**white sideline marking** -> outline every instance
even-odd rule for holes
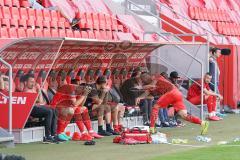
[[[208,147],[211,145],[197,145],[183,144],[178,144],[166,143],[166,144],[178,146],[186,147],[190,147],[199,148]]]

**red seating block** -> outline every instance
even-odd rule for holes
[[[88,29],[93,29],[93,20],[92,13],[85,13],[86,15],[86,22],[87,20],[86,27]]]
[[[4,5],[10,7],[12,6],[12,0],[4,0]]]
[[[111,17],[113,18],[111,19],[112,23],[112,31],[118,31],[118,26],[117,17],[115,15]]]
[[[79,28],[87,28],[87,23],[86,14],[79,12],[76,14],[76,18],[80,19],[79,25],[78,23]]]
[[[10,28],[8,29],[9,35],[9,37],[12,38],[18,38],[18,34],[17,33],[16,28]]]
[[[50,29],[43,29],[43,36],[46,37],[52,37],[51,34]]]
[[[105,15],[100,13],[99,14],[99,19],[100,29],[105,30],[106,30],[106,26]]]
[[[29,4],[28,0],[21,0],[20,2],[20,6],[25,8],[29,8],[30,6],[30,2]]]
[[[28,14],[28,10],[25,8],[20,8],[19,10],[20,18],[23,19],[27,19],[25,20],[29,19]]]
[[[101,39],[107,40],[107,38],[106,31],[100,31]]]
[[[36,20],[35,23],[36,28],[40,28],[43,29],[43,21],[41,20]]]
[[[35,37],[33,29],[29,28],[26,30],[26,36],[30,38],[33,37]]]
[[[10,20],[8,19],[1,19],[1,25],[6,27],[9,28],[10,28]]]
[[[4,0],[0,0],[0,6],[4,6]]]
[[[49,10],[44,9],[42,12],[43,12],[43,14],[44,20],[49,21],[53,20],[51,18],[51,14]]]
[[[96,39],[102,39],[99,31],[94,31],[94,32]]]
[[[106,29],[106,30],[110,30],[112,29],[111,25],[112,27],[112,23],[111,16],[109,15],[105,15]]]
[[[12,0],[12,6],[15,7],[19,8],[20,6],[19,0]]]
[[[34,30],[35,36],[36,37],[43,37],[43,30],[39,28],[37,28]]]
[[[58,32],[58,30],[56,29],[51,29],[51,33],[52,37],[59,37]]]
[[[51,12],[50,10],[51,18],[53,21],[58,21],[58,15],[57,11],[53,10]]]
[[[74,30],[73,33],[74,33],[74,37],[77,38],[81,38],[81,32],[77,30]]]
[[[195,14],[194,9],[191,5],[188,10],[189,10],[189,16],[191,19],[195,19]]]
[[[21,28],[17,29],[19,39],[20,38],[26,38],[27,34],[26,36],[26,33],[25,29]]]
[[[60,29],[59,32],[59,37],[66,37],[66,34],[64,29]]]
[[[36,18],[36,14],[34,9],[28,8],[27,11],[27,15],[29,19],[31,19],[35,20]]]
[[[41,10],[37,9],[36,11],[35,9],[36,19],[39,20],[43,20],[44,19],[43,16],[43,10]]]
[[[50,28],[54,28],[57,29],[58,27],[58,22],[57,21],[53,21],[53,19],[50,23]]]
[[[14,27],[18,28],[18,20],[14,19],[10,19],[10,27]]]
[[[74,35],[72,29],[66,29],[66,36],[69,37],[74,37]]]
[[[94,35],[93,31],[89,31],[91,30],[87,31],[88,33],[88,37],[91,39],[95,39],[95,35]]]
[[[97,13],[93,13],[92,15],[93,21],[93,29],[98,30],[99,30],[99,18]]]
[[[9,38],[9,36],[7,28],[0,28],[0,34],[1,38]]]
[[[18,8],[14,7],[12,7],[10,8],[11,16],[13,19],[20,19],[19,11]]]
[[[88,33],[85,31],[81,31],[81,34],[82,38],[88,38]]]
[[[35,27],[35,21],[33,19],[30,19],[26,20],[26,21],[28,29],[30,27],[31,29],[34,25]]]
[[[9,7],[1,7],[2,9],[3,18],[7,19],[11,19],[11,13]]]

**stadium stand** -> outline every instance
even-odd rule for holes
[[[219,62],[221,72],[220,83],[224,82],[225,86],[220,86],[220,90],[224,95],[224,105],[227,105],[236,110],[240,96],[233,96],[240,87],[236,77],[240,76],[238,72],[238,64],[239,58],[237,57],[240,41],[240,23],[239,25],[240,16],[239,12],[240,4],[237,0],[226,1],[226,0],[203,1],[189,0],[151,0],[147,2],[156,10],[153,12],[141,7],[141,5],[136,5],[138,1],[132,0],[126,0],[126,3],[122,3],[117,11],[118,5],[108,0],[83,0],[77,5],[78,11],[75,18],[81,19],[76,26],[79,28],[72,28],[70,23],[58,10],[54,10],[47,9],[51,6],[48,0],[42,0],[43,9],[34,9],[27,0],[0,0],[0,36],[1,48],[5,44],[9,44],[9,40],[15,40],[35,38],[44,38],[49,40],[53,40],[52,44],[57,48],[47,49],[41,46],[41,43],[50,48],[51,42],[42,42],[38,44],[35,40],[32,44],[33,48],[29,47],[30,41],[28,41],[26,52],[32,53],[40,51],[39,57],[47,59],[49,55],[43,55],[43,53],[56,52],[60,45],[60,53],[64,53],[68,56],[68,61],[62,54],[57,61],[61,67],[65,65],[67,71],[74,64],[81,61],[91,67],[87,68],[74,68],[72,75],[77,75],[80,69],[86,70],[99,68],[97,60],[90,58],[85,59],[71,54],[75,52],[74,48],[68,48],[71,42],[63,44],[53,41],[57,38],[78,38],[87,40],[88,45],[85,46],[77,43],[72,46],[77,48],[81,53],[85,53],[86,51],[95,53],[94,47],[103,46],[101,41],[114,43],[110,47],[109,52],[113,50],[114,54],[120,53],[114,49],[122,41],[129,41],[134,43],[132,53],[128,58],[133,60],[127,62],[134,63],[134,56],[138,61],[141,55],[134,52],[138,52],[137,47],[143,47],[149,43],[156,44],[160,42],[193,43],[209,43],[214,46],[221,48],[231,48],[233,53],[229,58],[224,58],[224,62]],[[22,92],[22,76],[30,70],[22,66],[28,59],[24,59],[24,47],[22,51],[16,51],[17,58],[21,57],[21,61],[8,61],[15,65],[13,69],[14,74],[13,78],[17,90]],[[131,4],[136,7],[141,11],[148,14],[152,18],[157,20],[157,26],[148,22],[135,10],[131,8]],[[31,65],[35,68],[35,78],[39,73],[41,69],[40,64],[43,63],[40,58],[33,59],[39,64]],[[200,110],[185,99],[188,109],[199,116]],[[137,66],[125,66],[118,66],[117,61],[115,66],[110,66],[112,70],[119,67],[119,70],[129,68]],[[157,47],[149,45],[142,54],[152,51]],[[110,65],[106,65],[102,69],[103,72]],[[15,45],[20,48],[25,43]],[[100,66],[110,61],[106,62],[99,62]],[[2,67],[1,71],[6,72],[6,68]],[[37,79],[41,84],[44,80]],[[183,48],[178,46],[182,51],[186,51]],[[190,46],[187,52],[192,51]],[[51,60],[45,63],[52,64]],[[9,50],[13,49],[13,54],[15,49],[10,47]],[[18,142],[22,142],[21,136]],[[129,12],[122,12],[121,9]],[[234,83],[234,87],[229,85]],[[31,141],[25,139],[27,143]],[[84,48],[78,48],[78,45]],[[226,77],[232,77],[227,80]],[[230,68],[231,72],[227,72]],[[205,65],[209,62],[204,62]],[[147,57],[143,56],[143,59]],[[123,78],[119,76],[119,79]]]

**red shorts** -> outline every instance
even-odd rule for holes
[[[177,113],[178,111],[182,110],[186,110],[186,108],[183,101],[183,97],[181,92],[176,88],[175,87],[172,91],[168,92],[162,96],[158,99],[157,103],[160,107],[161,108],[166,108],[170,105],[172,105]]]

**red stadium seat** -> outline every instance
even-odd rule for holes
[[[37,9],[35,11],[36,19],[39,20],[43,20],[44,19],[43,14],[43,10]]]
[[[52,37],[51,34],[50,29],[43,29],[43,36],[46,37]]]
[[[106,26],[106,30],[111,30],[112,28],[112,23],[111,16],[109,15],[105,15]]]
[[[84,38],[88,38],[88,33],[85,31],[81,31],[81,37]]]
[[[34,30],[35,36],[36,37],[43,37],[43,30],[39,28],[37,28]]]
[[[106,30],[106,26],[105,15],[101,13],[99,13],[99,25],[101,26],[99,26],[101,30]]]
[[[76,18],[80,19],[80,21],[78,25],[80,28],[87,28],[87,23],[86,14],[79,12],[76,14]]]
[[[10,19],[10,27],[14,27],[18,28],[18,20],[14,19]]]
[[[10,7],[12,6],[12,0],[4,0],[4,5]]]
[[[18,29],[17,30],[19,39],[20,38],[26,38],[27,37],[25,29],[21,28],[20,28]]]
[[[14,7],[12,7],[10,8],[11,16],[13,19],[20,19],[19,11],[18,8]]]
[[[118,31],[118,24],[116,15],[112,16],[111,20],[112,22],[112,31]]]
[[[97,39],[102,39],[99,31],[95,30],[94,32],[96,40]]]
[[[101,39],[107,40],[107,38],[106,31],[100,31]]]
[[[106,31],[107,39],[112,40],[113,38],[113,36],[112,31]]]
[[[27,20],[31,18],[28,17],[28,13],[26,8],[20,8],[19,11],[20,16],[20,20],[19,24],[22,24],[20,25],[25,26],[24,22],[21,20]],[[21,23],[21,21],[22,21],[22,22]]]
[[[35,26],[35,21],[33,19],[29,19],[26,21],[27,25],[28,28],[32,28],[32,26]]]
[[[94,24],[93,19],[93,14],[91,13],[86,13],[87,26],[85,27],[88,29],[93,29]]]
[[[98,30],[99,30],[99,20],[98,13],[93,13],[92,17],[93,19],[93,29]]]
[[[58,21],[58,15],[57,11],[53,10],[50,11],[51,17],[51,19],[54,21]]]
[[[59,29],[59,37],[66,37],[65,29]]]
[[[30,19],[31,19],[35,20],[36,18],[36,14],[34,9],[28,8],[29,9],[25,9],[27,10],[27,15],[24,10],[25,17],[26,16]],[[21,9],[20,8],[20,10],[21,10]]]
[[[35,23],[36,28],[40,28],[43,29],[43,21],[41,20],[36,20]]]
[[[81,32],[77,30],[74,30],[73,33],[74,33],[74,37],[77,38],[81,38]]]
[[[48,28],[49,30],[50,26],[50,21],[43,20],[43,28]]]
[[[10,28],[10,20],[8,19],[1,19],[1,25],[6,27],[9,28]]]
[[[20,6],[25,8],[29,8],[30,6],[30,2],[29,4],[28,0],[21,0],[20,2]]]
[[[9,37],[12,38],[18,38],[18,36],[17,32],[15,28],[10,28],[8,29],[9,35]]]
[[[66,29],[70,29],[71,27],[70,23],[66,21],[64,22],[64,26]]]
[[[189,16],[191,19],[195,19],[195,15],[194,8],[191,6],[190,5],[188,11],[189,9]]]
[[[65,22],[58,21],[57,23],[58,23],[57,27],[58,25],[58,28],[63,29],[65,29]]]
[[[19,8],[20,6],[19,0],[12,0],[12,6],[15,7]]]
[[[72,29],[66,29],[66,36],[69,37],[74,37],[74,35]]]
[[[44,20],[49,21],[53,20],[51,18],[51,14],[49,10],[44,9],[42,12],[43,12],[43,14]]]
[[[57,29],[58,27],[58,22],[53,20],[50,22],[50,28],[54,28]]]
[[[30,38],[33,37],[35,37],[34,32],[34,30],[30,28],[29,27],[26,31],[26,36]]]
[[[0,0],[0,6],[4,6],[4,0]]]
[[[95,35],[94,35],[93,31],[89,31],[91,30],[87,31],[88,33],[88,37],[91,39],[95,39]]]
[[[7,28],[0,28],[0,34],[1,38],[9,38],[9,36]]]
[[[202,11],[203,13],[203,17],[205,21],[206,21],[210,20],[208,16],[207,8],[203,8]]]
[[[51,29],[51,33],[52,37],[59,37],[58,30],[56,29]]]
[[[3,18],[7,19],[11,19],[11,13],[9,7],[1,7],[2,9]]]

